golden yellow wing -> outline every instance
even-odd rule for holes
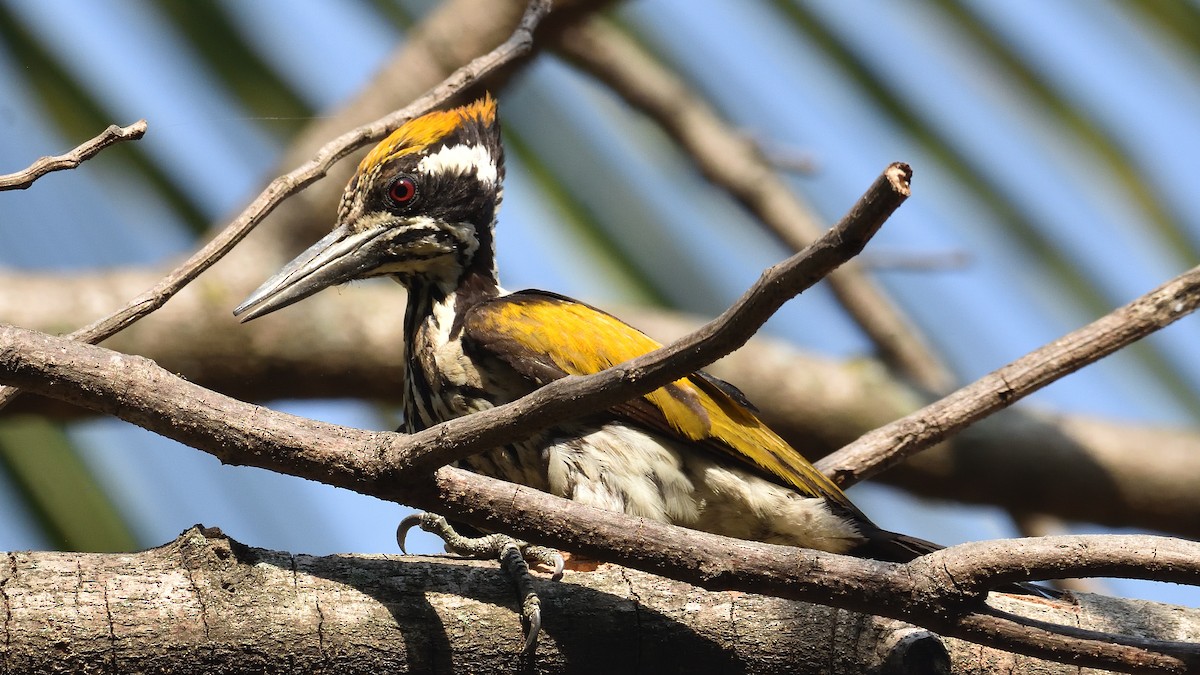
[[[498,358],[538,387],[566,375],[590,375],[660,347],[659,343],[609,314],[568,298],[540,291],[521,291],[479,304],[468,311],[462,323],[464,348],[476,356]],[[641,426],[694,443],[733,458],[767,478],[810,496],[822,496],[858,514],[839,488],[758,419],[738,389],[700,371],[616,408],[611,412]]]

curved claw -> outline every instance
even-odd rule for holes
[[[408,531],[415,527],[420,527],[425,513],[418,512],[405,517],[398,525],[396,531],[396,541],[402,553],[407,554],[405,543]]]
[[[552,548],[535,545],[530,545],[522,543],[522,553],[527,559],[535,561],[539,564],[551,567],[553,570],[551,579],[557,581],[562,578],[565,565],[565,561],[561,553],[557,550]]]
[[[523,617],[527,623],[527,631],[524,646],[522,652],[527,655],[531,654],[536,650],[542,622],[541,621],[540,606],[536,602],[537,598],[534,596],[535,603],[526,603],[522,613]]]

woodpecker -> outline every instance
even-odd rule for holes
[[[389,276],[408,289],[403,341],[406,348],[404,431],[411,432],[512,401],[559,377],[592,374],[660,347],[657,342],[613,316],[577,300],[541,290],[506,291],[499,285],[493,239],[505,173],[496,102],[489,96],[463,106],[410,120],[380,143],[361,161],[341,200],[336,227],[255,291],[235,312],[244,322],[277,310],[328,287],[367,277]],[[599,413],[558,424],[526,440],[470,457],[462,463],[471,470],[601,508],[734,537],[898,562],[938,549],[935,544],[878,528],[827,478],[760,420],[743,394],[732,385],[698,371],[657,390]]]
[[[362,159],[341,200],[336,227],[253,293],[235,312],[244,322],[271,313],[332,285],[369,277],[390,276],[406,288],[404,431],[411,433],[454,418],[510,402],[557,378],[594,373],[658,348],[660,344],[611,315],[579,301],[543,290],[506,291],[500,286],[494,255],[495,225],[503,191],[503,150],[495,101],[489,96],[465,106],[409,120]],[[651,393],[594,415],[556,425],[524,441],[469,458],[462,463],[472,470],[602,508],[734,537],[902,562],[938,547],[876,527],[835,485],[761,421],[739,389],[700,371]]]

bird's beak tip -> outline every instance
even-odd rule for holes
[[[233,316],[238,318],[239,323],[246,323],[252,320],[272,311],[271,302],[264,302],[270,296],[264,295],[262,287],[253,293],[232,311]]]
[[[232,313],[244,323],[286,307],[325,288],[350,279],[357,273],[356,258],[362,241],[376,235],[369,232],[365,235],[352,233],[348,226],[343,225],[337,228],[294,259],[245,299]]]

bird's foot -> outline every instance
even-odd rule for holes
[[[552,568],[552,580],[561,579],[565,561],[558,551],[546,547],[533,545],[506,535],[497,533],[476,537],[467,537],[458,533],[443,516],[429,513],[417,513],[404,518],[397,527],[396,538],[401,551],[405,552],[406,533],[414,526],[438,536],[443,540],[447,551],[464,557],[498,559],[503,569],[516,586],[521,606],[522,625],[525,632],[524,652],[529,655],[535,651],[541,626],[540,600],[533,587],[533,579],[526,561],[531,561]]]

